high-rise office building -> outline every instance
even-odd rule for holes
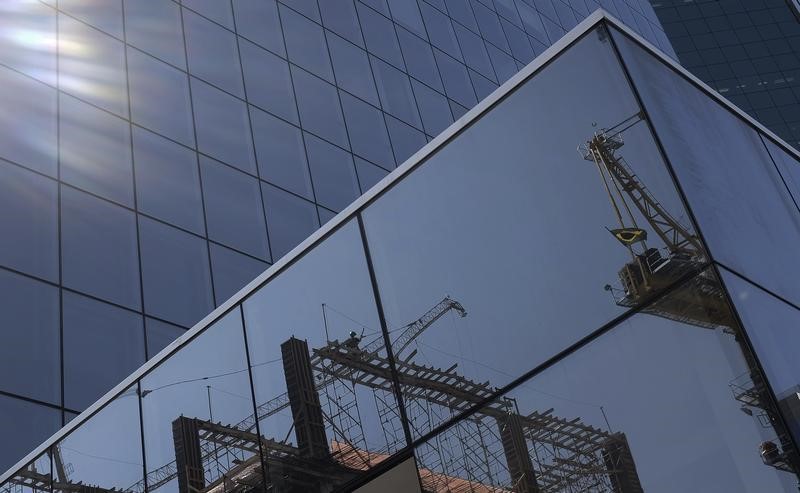
[[[597,12],[384,180],[122,383],[0,478],[2,492],[204,492],[515,493],[588,491],[622,493],[689,491],[793,492],[798,485],[798,344],[800,211],[797,205],[800,154],[628,29]]]
[[[601,4],[665,50],[665,38],[646,0],[569,1],[471,0],[204,0],[5,0],[0,3],[0,210],[0,327],[0,433],[3,437],[0,468],[10,465],[269,266],[473,106]]]
[[[682,65],[795,147],[800,148],[800,7],[796,0],[650,0]]]

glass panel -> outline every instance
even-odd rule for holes
[[[191,117],[192,113],[188,78],[186,74],[134,49],[128,48],[128,63],[132,117],[135,122],[189,146],[194,147],[194,130]]]
[[[389,0],[389,5],[393,19],[399,24],[414,32],[419,36],[426,37],[427,35],[417,2],[413,1],[409,2],[404,0]]]
[[[61,180],[128,206],[133,206],[133,177],[131,159],[130,127],[128,122],[84,103],[72,97],[65,96],[60,98],[60,134]]]
[[[358,14],[362,30],[366,43],[366,47],[369,52],[392,64],[397,67],[404,67],[403,59],[394,29],[394,24],[388,19],[370,8],[364,6],[363,4],[356,2]]]
[[[442,52],[434,50],[435,55],[442,77],[447,95],[464,106],[470,107],[477,103],[476,96],[469,77],[466,66]]]
[[[182,0],[182,3],[187,7],[220,24],[229,29],[234,30],[233,17],[230,5],[226,2],[220,2],[217,0]]]
[[[371,481],[366,485],[354,490],[354,493],[422,493],[420,486],[420,479],[417,472],[416,463],[413,458],[410,458]]]
[[[317,213],[314,204],[266,183],[262,183],[262,192],[268,227],[269,237],[273,261],[279,259],[317,229],[319,225]]]
[[[297,111],[288,62],[252,43],[242,40],[240,44],[246,89],[249,102],[271,112],[280,117],[296,124],[298,123]]]
[[[429,135],[437,135],[451,124],[453,120],[447,98],[439,93],[412,79],[412,84],[422,119],[425,130]]]
[[[147,341],[147,357],[152,358],[168,345],[187,331],[184,328],[151,318],[146,318],[145,321]]]
[[[200,160],[202,176],[206,216],[209,238],[265,260],[269,258],[267,235],[258,179],[238,171],[208,158],[201,156]]]
[[[292,492],[291,483],[302,479],[305,493],[329,491],[382,460],[405,444],[391,388],[378,317],[357,224],[352,220],[255,293],[244,304],[244,309],[260,428],[270,464],[290,450],[298,457],[295,465],[281,468],[282,474],[271,474],[268,491]],[[349,369],[353,357],[364,363],[359,369]],[[315,475],[308,475],[304,464],[314,464]]]
[[[450,19],[444,14],[432,7],[428,4],[423,2],[421,5],[421,9],[430,38],[432,44],[451,56],[460,60],[462,57],[461,51]]]
[[[111,112],[127,117],[128,113],[127,83],[125,73],[125,56],[123,43],[61,13],[58,17],[59,29],[59,52],[60,88]]]
[[[8,480],[0,488],[0,492],[5,493],[49,493],[52,487],[51,462],[49,453],[44,453],[20,470]]]
[[[715,259],[767,287],[799,303],[797,280],[800,276],[800,261],[790,245],[800,245],[800,214],[757,132],[694,86],[623,36],[614,34],[632,77],[653,120],[654,128],[658,134]],[[726,145],[709,145],[709,142],[724,142]]]
[[[412,369],[421,365],[445,369],[456,363],[462,375],[478,382],[506,383],[703,264],[705,257],[646,125],[639,121],[619,135],[611,128],[640,113],[605,33],[594,30],[492,109],[368,207],[362,213],[389,329],[397,332],[393,351]],[[617,180],[624,180],[631,193],[613,191]],[[593,74],[592,78],[574,78],[576,66]],[[415,329],[417,319],[439,322]],[[575,149],[587,145],[588,162]],[[610,129],[601,134],[592,122]],[[622,210],[619,220],[614,212],[616,206]],[[637,193],[647,189],[647,198]]]
[[[9,392],[60,405],[60,374],[59,293],[56,287],[0,269],[0,291],[3,295],[0,299],[0,327],[3,327],[0,349],[0,389]]]
[[[238,33],[252,41],[281,56],[285,56],[285,50],[282,30],[279,18],[277,5],[275,0],[234,0],[233,3]]]
[[[51,448],[55,475],[54,493],[64,493],[73,492],[77,489],[90,488],[100,491],[119,490],[143,491],[143,462],[138,397],[137,388],[135,384],[106,405],[97,413],[83,423],[65,438]],[[58,477],[63,470],[64,477]]]
[[[0,395],[0,414],[4,419],[0,421],[0,432],[4,438],[4,444],[0,451],[0,469],[6,470],[32,450],[61,427],[61,410],[2,395]],[[38,484],[46,488],[46,478],[39,477]]]
[[[176,3],[170,0],[138,0],[134,1],[125,1],[124,6],[127,42],[171,64],[185,69],[186,65],[180,8]]]
[[[762,136],[762,140],[764,141],[770,155],[776,164],[785,183],[796,204],[800,204],[800,162],[787,152],[775,144],[768,138]]]
[[[303,128],[342,147],[349,147],[336,87],[304,71],[293,66],[291,70],[297,96],[297,101],[299,106],[300,118]]]
[[[477,0],[471,0],[472,9],[478,24],[482,37],[496,46],[509,53],[509,48],[508,43],[502,29],[498,16]],[[545,0],[549,3],[550,0]]]
[[[322,2],[319,2],[324,26],[339,35],[360,46],[364,47],[361,31],[355,6],[353,0],[326,0]]]
[[[372,65],[383,109],[387,112],[409,124],[420,127],[421,123],[408,76],[404,73],[378,59],[373,57]]]
[[[343,89],[375,105],[379,105],[378,97],[369,61],[366,52],[360,48],[334,35],[328,35],[328,41],[338,86]]]
[[[378,166],[377,166],[357,157],[355,159],[356,168],[362,193],[364,193],[387,175],[388,171]]]
[[[340,92],[341,101],[353,152],[369,160],[389,168],[394,167],[394,160],[383,114],[376,108],[346,93]]]
[[[305,16],[317,22],[320,22],[320,15],[317,0],[284,0],[283,3],[289,6],[296,11],[301,13]]]
[[[258,471],[258,436],[239,423],[253,415],[253,404],[241,320],[241,311],[237,308],[216,322],[185,346],[172,355],[141,380],[141,399],[144,428],[145,453],[148,471],[148,491],[169,492],[214,491],[218,487],[227,491],[239,482],[236,475],[251,476]]]
[[[134,126],[134,157],[135,161],[138,207],[140,211],[202,235],[205,234],[203,211],[203,205],[197,161],[197,155],[191,150],[169,141],[153,133]]]
[[[0,62],[6,65],[52,85],[56,85],[56,11],[40,2],[18,2],[4,2],[0,9],[0,31],[4,32],[0,40]]]
[[[57,100],[56,90],[16,73],[4,67],[0,67],[0,83],[4,89],[0,93],[0,104],[4,110],[0,114],[0,125],[4,130],[0,135],[0,157],[7,159],[54,177],[57,176]]]
[[[800,344],[800,311],[765,292],[734,274],[722,269],[721,275],[761,364],[792,432],[796,440],[800,440],[800,363],[796,356],[796,351]]]
[[[248,119],[246,104],[242,101],[196,79],[191,79],[192,96],[194,103],[194,113],[198,144],[198,150],[245,171],[255,174],[256,170],[250,126]]]
[[[139,275],[139,265],[135,218],[132,212],[95,197],[62,185],[61,190],[61,235],[62,277],[64,285],[94,296],[138,310],[141,305]]]
[[[279,9],[285,37],[288,56],[292,62],[333,83],[333,73],[325,37],[322,27],[315,23],[287,8],[281,7]]]
[[[312,200],[313,195],[302,136],[300,129],[267,113],[251,107],[251,114],[257,157],[261,179],[269,181],[274,184]]]
[[[216,302],[220,305],[268,268],[270,264],[215,244],[211,242],[211,263],[214,283]]]
[[[454,26],[461,48],[463,52],[466,64],[478,71],[487,78],[494,79],[495,75],[483,40],[477,35],[457,24]]]
[[[352,156],[349,152],[328,143],[307,133],[305,139],[309,162],[312,175],[317,203],[332,210],[341,211],[355,199],[359,196],[359,188]]]
[[[3,212],[0,216],[0,229],[3,233],[0,239],[0,264],[55,282],[59,277],[58,254],[58,195],[57,185],[55,181],[0,160],[0,208]]]
[[[654,311],[635,315],[474,414],[415,450],[425,491],[448,491],[439,486],[447,480],[460,481],[487,491],[518,489],[532,491],[600,491],[661,492],[685,490],[730,492],[795,491],[798,478],[786,459],[796,462],[797,454],[783,455],[786,450],[775,442],[776,430],[763,415],[775,412],[766,405],[757,407],[737,390],[740,377],[753,371],[748,354],[739,341],[738,328],[730,322],[730,313],[716,285],[717,295],[709,305],[684,311],[672,309],[685,306],[683,288],[653,305]],[[705,311],[705,315],[722,323],[712,329],[686,321]],[[683,287],[701,286],[716,279],[703,275],[699,286],[693,281]],[[425,401],[409,407],[409,414],[419,414]]]
[[[145,362],[145,351],[143,321],[141,314],[123,309],[66,291],[63,294],[64,395],[65,406],[71,409],[80,410],[85,409]]]
[[[59,0],[58,8],[93,26],[119,38],[123,38],[122,15],[122,0]]]
[[[397,32],[407,66],[409,75],[438,90],[443,91],[442,83],[430,44],[402,28],[398,28]]]
[[[423,147],[427,142],[424,134],[420,131],[388,115],[385,118],[396,160],[399,166],[408,158]]]
[[[145,309],[148,314],[179,324],[185,327],[190,327],[214,308],[207,244],[205,240],[141,216],[139,220],[142,263],[142,275],[144,287]]]
[[[235,35],[229,31],[190,11],[185,10],[183,15],[190,73],[219,87],[239,97],[244,97],[242,80]]]

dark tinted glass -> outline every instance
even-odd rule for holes
[[[114,489],[119,490],[143,486],[143,461],[137,388],[136,384],[123,392],[92,417],[82,423],[78,428],[52,447],[55,475],[54,493],[66,493],[78,488],[95,488],[106,491]],[[65,477],[58,477],[62,470]]]
[[[59,306],[58,289],[53,286],[0,269],[0,291],[3,295],[0,299],[0,326],[4,327],[0,349],[0,390],[9,392],[56,404],[60,404],[60,379]]]
[[[547,66],[363,211],[365,226],[389,329],[398,332],[393,336],[395,353],[411,371],[423,365],[446,369],[457,363],[463,375],[479,383],[488,380],[500,385],[531,368],[704,263],[705,257],[647,127],[642,121],[617,136],[612,129],[602,134],[591,122],[609,128],[640,112],[605,33],[593,31]],[[613,169],[615,180],[637,175],[626,182],[635,190],[646,187],[659,205],[659,218],[680,226],[685,235],[676,243],[656,220],[650,223],[639,210],[648,211],[635,192],[609,195],[602,180]],[[438,314],[443,317],[410,340],[400,334],[416,320]],[[592,153],[587,162],[575,148],[588,143],[606,160],[600,177]],[[634,242],[630,250],[608,230],[648,237],[646,242]],[[593,72],[592,80],[574,78],[575,65]],[[624,209],[624,201],[633,216],[616,219],[614,206]],[[581,194],[567,193],[553,183],[566,183]],[[566,309],[566,296],[581,309]],[[420,425],[415,433],[428,431]]]
[[[372,65],[383,109],[387,112],[409,124],[419,127],[421,123],[408,76],[404,73],[380,60],[373,57]]]
[[[356,10],[353,0],[327,0],[320,3],[323,25],[339,35],[358,45],[363,47],[363,40]]]
[[[271,51],[285,57],[284,43],[276,0],[234,0],[233,3],[237,28],[237,32],[241,35]]]
[[[220,24],[229,29],[233,30],[233,17],[230,5],[226,2],[221,2],[214,0],[183,0],[182,3],[187,7]]]
[[[443,95],[416,81],[412,81],[414,92],[420,112],[424,129],[430,135],[437,135],[453,122],[450,107],[447,98]]]
[[[380,110],[364,102],[345,93],[341,93],[340,95],[353,153],[362,156],[367,159],[388,168],[393,166],[394,160],[385,122]]]
[[[317,214],[314,204],[268,184],[262,182],[262,191],[268,227],[271,250],[273,260],[277,260],[317,229],[319,225]]]
[[[109,301],[136,309],[140,308],[139,266],[135,218],[132,212],[71,188],[61,185],[61,236],[62,276],[64,285]]]
[[[223,89],[240,97],[244,97],[241,73],[235,35],[229,31],[190,11],[184,10],[183,14],[186,42],[188,54],[188,64],[190,73]]]
[[[479,72],[487,78],[494,79],[495,75],[483,40],[476,34],[461,26],[456,24],[454,27],[463,53],[466,64]]]
[[[392,18],[400,25],[407,28],[418,35],[423,37],[427,36],[424,23],[417,2],[409,2],[402,0],[388,0],[389,7],[391,12]]]
[[[189,146],[194,146],[194,137],[191,116],[191,106],[188,77],[184,73],[134,49],[128,48],[128,65],[132,116],[133,121]]]
[[[397,164],[399,165],[425,145],[426,141],[425,135],[420,131],[390,116],[386,115],[385,119]]]
[[[601,491],[673,491],[688,483],[696,491],[794,491],[798,476],[786,470],[788,457],[797,456],[776,438],[777,430],[770,423],[768,414],[776,412],[766,402],[755,406],[735,390],[741,376],[755,371],[722,296],[705,306],[682,311],[684,290],[697,288],[693,281],[651,306],[654,310],[635,315],[482,409],[416,450],[424,489],[430,490],[447,477],[461,478],[502,490],[520,488],[560,491],[579,490],[589,484]],[[711,329],[671,318],[703,313],[721,323]],[[422,422],[426,417],[426,399],[419,399],[407,409]],[[704,274],[702,285],[716,280]]]
[[[253,258],[216,244],[210,244],[211,252],[211,264],[217,305],[220,305],[269,267],[268,263]]]
[[[146,317],[145,321],[147,342],[146,346],[147,350],[147,357],[151,358],[176,339],[185,333],[185,329],[162,321]]]
[[[145,361],[145,351],[143,321],[140,314],[69,292],[63,292],[64,380],[64,399],[66,407],[77,410],[85,409],[128,375]]]
[[[59,52],[60,88],[68,92],[121,116],[127,116],[128,104],[126,89],[124,46],[122,42],[65,15],[60,13],[58,20],[59,28]]]
[[[400,28],[397,32],[408,71],[409,75],[436,89],[443,90],[441,79],[432,50],[431,45],[408,31],[404,29]]]
[[[110,34],[119,38],[123,38],[122,15],[122,0],[61,0],[59,4],[60,9],[93,26]]]
[[[125,1],[124,6],[127,42],[167,62],[182,68],[186,66],[185,54],[183,40],[180,7],[171,0],[140,0],[131,2]]]
[[[359,195],[359,189],[352,156],[349,152],[334,146],[307,133],[305,138],[309,162],[314,184],[315,194],[317,203],[330,209],[339,211],[343,209]]]
[[[297,111],[288,63],[284,60],[252,43],[242,40],[240,44],[246,89],[249,102],[271,112],[280,117],[294,123],[298,122]]]
[[[364,50],[335,35],[329,35],[328,40],[331,56],[338,86],[343,89],[375,105],[379,105],[376,89],[367,54]]]
[[[714,258],[735,269],[752,279],[796,301],[800,301],[797,289],[800,267],[797,257],[786,245],[800,245],[800,213],[757,132],[694,86],[615,31],[615,36],[632,77],[653,120],[654,127],[662,142]],[[725,142],[725,145],[709,145],[709,142]]]
[[[251,116],[255,141],[256,152],[261,179],[266,180],[274,184],[310,199],[313,195],[301,130],[294,126],[258,109],[251,108]]]
[[[377,166],[357,157],[355,159],[356,168],[362,193],[364,193],[389,173],[388,171],[378,166]]]
[[[387,367],[380,328],[358,228],[353,220],[260,289],[243,304],[255,391],[259,429],[267,444],[277,439],[292,444],[301,463],[315,463],[321,474],[317,476],[304,475],[299,469],[286,469],[284,475],[270,475],[274,491],[292,491],[288,485],[302,477],[308,482],[303,491],[322,492],[353,477],[352,469],[365,470],[405,444],[387,373],[349,372],[346,361],[353,357],[363,358],[364,368]],[[266,452],[271,461],[279,452],[279,448],[267,445]],[[251,428],[255,426],[255,419],[246,423]],[[365,380],[370,381],[370,386],[359,384]]]
[[[247,172],[255,173],[255,162],[246,105],[244,102],[211,86],[193,78],[191,83],[195,122],[199,150]]]
[[[763,141],[767,147],[769,153],[776,165],[784,182],[796,204],[800,204],[800,161],[792,155],[783,149],[779,147],[766,137],[762,136]]]
[[[288,56],[291,61],[318,76],[333,83],[333,73],[324,33],[322,27],[303,16],[285,7],[279,7],[286,43]]]
[[[4,418],[0,423],[0,430],[5,438],[4,446],[0,450],[0,465],[4,470],[8,468],[61,427],[61,410],[2,395],[0,395],[0,412]],[[47,488],[46,478],[38,477],[42,488]],[[35,491],[29,488],[29,492]]]
[[[203,212],[203,205],[196,154],[190,150],[150,132],[139,128],[134,128],[134,159],[135,163],[138,207],[140,211],[202,235],[205,231]]]
[[[292,66],[292,74],[296,92],[300,115],[300,120],[303,128],[343,147],[348,147],[347,138],[336,88],[332,85],[316,77],[301,69]]]
[[[139,218],[145,310],[149,314],[188,327],[192,326],[213,308],[213,302],[207,245],[205,240],[144,217]]]
[[[366,42],[366,47],[368,51],[397,67],[404,67],[403,58],[394,29],[394,24],[387,18],[370,8],[356,1],[359,19],[364,37]]]
[[[0,264],[52,281],[58,281],[58,219],[57,186],[56,182],[0,160],[0,210],[4,211],[0,216],[0,229],[3,233],[0,242]]]
[[[424,16],[425,22],[431,43],[454,58],[461,59],[462,55],[452,24],[448,16],[428,4],[423,2],[421,6],[422,15]]]
[[[127,122],[71,97],[65,96],[60,98],[60,144],[61,180],[128,206],[133,206],[133,176],[131,162],[130,126]]]
[[[247,468],[258,470],[258,436],[236,423],[253,416],[253,404],[240,313],[237,307],[141,379],[141,400],[144,428],[144,441],[148,477],[156,479],[149,483],[149,491],[170,492],[200,490],[229,483],[226,477]]]
[[[0,124],[6,130],[0,133],[0,157],[16,162],[35,170],[55,177],[57,173],[57,112],[56,91],[52,88],[16,73],[4,67],[0,67],[0,81],[5,89],[0,92],[0,103],[6,111],[0,112]]]
[[[466,66],[441,51],[434,50],[435,56],[438,63],[444,84],[446,94],[453,99],[462,105],[470,107],[477,102],[476,97],[467,70]]]

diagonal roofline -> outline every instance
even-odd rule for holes
[[[522,69],[414,154],[365,193],[221,305],[212,311],[184,334],[170,344],[15,464],[0,476],[0,484],[5,483],[17,472],[84,423],[138,380],[244,301],[252,294],[302,257],[319,243],[332,234],[409,173],[421,165],[440,148],[444,146],[495,106],[585,35],[602,23],[615,27],[672,69],[695,85],[710,97],[718,102],[770,139],[795,158],[800,160],[800,153],[782,139],[714,90],[633,30],[602,8],[596,10]]]

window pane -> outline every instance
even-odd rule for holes
[[[62,271],[64,285],[94,296],[138,310],[141,306],[140,297],[139,268],[135,218],[132,212],[89,195],[62,185],[61,190]]]
[[[477,35],[455,23],[454,27],[467,65],[476,70],[489,79],[494,79],[495,75],[483,40]]]
[[[39,493],[43,491],[51,491],[52,482],[51,467],[51,461],[49,453],[44,453],[20,470],[5,483],[2,487],[2,491],[7,492],[14,491],[20,493]],[[3,462],[2,467],[7,467],[12,464]]]
[[[282,3],[289,6],[296,11],[317,22],[320,22],[320,14],[317,0],[286,0]]]
[[[734,389],[741,376],[753,371],[747,351],[739,341],[739,328],[727,323],[712,329],[651,314],[637,314],[475,413],[416,450],[424,490],[443,480],[443,476],[474,481],[489,489],[527,488],[530,492],[552,487],[554,491],[580,490],[589,483],[602,491],[677,491],[689,483],[695,491],[757,492],[764,491],[789,492],[796,488],[797,476],[785,469],[796,465],[796,453],[793,464],[779,461],[787,458],[766,413],[776,412],[766,402],[754,408]],[[656,309],[685,306],[678,292],[656,303]],[[718,306],[708,305],[707,316],[731,315],[724,303]],[[425,405],[424,398],[412,405],[418,409]],[[409,413],[423,414],[410,407]]]
[[[438,90],[443,91],[442,83],[433,53],[431,45],[422,39],[401,28],[397,31],[409,75]]]
[[[234,8],[238,34],[281,56],[285,56],[285,50],[282,31],[278,14],[278,9],[275,0],[233,0]]]
[[[386,176],[389,172],[384,169],[375,165],[356,157],[355,162],[360,185],[362,193],[364,193]]]
[[[0,41],[0,62],[6,65],[52,85],[56,85],[56,11],[40,2],[4,2],[0,9],[0,29],[5,34]]]
[[[186,329],[151,318],[146,318],[145,321],[147,340],[147,357],[152,358],[168,345],[186,332]]]
[[[192,12],[184,10],[183,15],[190,73],[240,97],[244,96],[242,80],[235,35],[210,21]]]
[[[420,36],[426,37],[427,35],[421,14],[418,5],[416,1],[409,2],[404,0],[389,0],[389,6],[391,10],[391,14],[393,18],[398,24],[403,26]]]
[[[59,9],[70,14],[83,21],[118,38],[123,38],[122,15],[122,0],[59,0]]]
[[[423,147],[426,143],[425,135],[420,131],[398,120],[387,115],[386,120],[387,126],[396,160],[399,165]]]
[[[289,60],[318,76],[333,83],[333,74],[325,36],[322,27],[285,7],[279,7],[280,14],[284,32]]]
[[[205,206],[209,238],[263,259],[269,259],[266,229],[258,179],[245,174],[205,157],[200,158]]]
[[[4,231],[0,238],[0,264],[52,281],[58,281],[58,203],[56,182],[0,160],[0,208],[3,212],[0,216],[0,231]]]
[[[360,48],[334,35],[328,35],[328,41],[338,86],[343,89],[375,105],[379,104],[374,81],[368,58],[366,52]]]
[[[0,432],[4,438],[4,445],[0,450],[0,467],[4,470],[10,467],[61,427],[61,411],[56,409],[5,396],[0,396],[0,413],[4,418],[0,424]],[[38,488],[36,492],[42,492]]]
[[[348,147],[347,138],[336,88],[332,85],[300,69],[292,67],[292,74],[295,87],[300,114],[300,118],[303,128],[343,147]]]
[[[449,126],[453,121],[449,104],[447,98],[439,93],[412,79],[412,84],[417,102],[421,115],[424,128],[429,135],[437,135],[443,130]]]
[[[220,305],[268,268],[269,264],[213,243],[211,243],[211,261],[217,306]]]
[[[273,113],[278,116],[294,123],[298,123],[297,112],[289,67],[286,61],[254,44],[241,40],[240,44],[247,96],[249,102]]]
[[[245,103],[196,79],[192,78],[191,85],[194,104],[195,120],[199,150],[240,169],[255,174],[255,165],[246,105]]]
[[[476,104],[477,100],[467,71],[466,66],[438,50],[434,50],[437,62],[441,73],[445,88],[445,91],[448,96],[464,106],[470,107]]]
[[[64,376],[64,398],[66,407],[77,410],[85,409],[145,362],[144,332],[141,314],[129,311],[69,292],[63,292]]]
[[[338,471],[337,475],[325,473],[319,476],[304,475],[305,491],[325,491],[353,477],[352,469],[366,470],[406,443],[396,415],[396,406],[386,374],[371,381],[373,388],[359,384],[358,372],[348,373],[343,363],[358,350],[360,337],[375,351],[363,364],[370,366],[386,360],[383,352],[381,332],[358,228],[354,221],[350,221],[251,296],[243,305],[260,429],[266,439],[284,439],[295,446],[300,459],[319,461],[321,471]],[[274,491],[290,491],[289,483],[299,479],[303,473],[287,470],[284,475],[270,475]],[[349,471],[340,464],[349,464]]]
[[[134,155],[135,159],[138,207],[140,211],[202,235],[206,234],[203,216],[203,205],[196,153],[190,150],[143,129],[134,128]]]
[[[4,130],[0,135],[0,157],[7,159],[54,177],[57,175],[57,102],[55,90],[31,79],[15,73],[5,67],[0,67],[0,82],[4,89],[0,94],[0,104],[5,109],[0,114],[0,125]]]
[[[128,63],[132,118],[136,122],[193,148],[194,141],[191,104],[188,78],[186,74],[134,49],[128,48]]]
[[[145,309],[148,314],[179,324],[185,327],[190,327],[213,309],[213,302],[206,240],[140,216],[140,239],[142,247],[142,272],[144,287]]]
[[[127,206],[133,206],[133,177],[131,161],[131,147],[129,123],[71,97],[63,96],[60,104],[61,180]]]
[[[0,299],[0,324],[3,328],[0,346],[0,390],[13,393],[60,405],[60,349],[58,288],[4,270],[0,270],[0,291],[3,295]]]
[[[376,58],[372,58],[372,65],[383,109],[387,112],[411,125],[421,127],[421,123],[408,76],[404,73]]]
[[[224,478],[234,470],[241,471],[244,464],[258,464],[258,435],[238,424],[253,415],[253,404],[244,343],[240,312],[237,308],[221,319],[163,362],[141,380],[141,400],[144,429],[144,439],[148,476],[161,479],[158,492],[172,492],[210,489],[214,484],[227,484],[231,480]],[[151,492],[156,488],[150,484]],[[176,463],[185,467],[175,467]]]
[[[457,59],[462,59],[461,51],[450,20],[447,16],[423,1],[421,8],[429,36],[433,45]]]
[[[56,469],[55,493],[66,493],[79,488],[95,488],[100,491],[121,490],[143,485],[143,461],[137,388],[135,384],[104,406],[97,414],[87,420],[52,448]],[[64,471],[68,477],[58,478],[59,467],[67,466]]]
[[[340,211],[348,205],[359,196],[359,188],[352,157],[350,153],[306,133],[305,141],[314,185],[316,201],[321,205],[333,210]]]
[[[182,3],[187,7],[220,24],[231,30],[234,30],[232,10],[228,2],[220,2],[216,0],[182,0]]]
[[[271,250],[273,260],[279,259],[317,229],[319,225],[317,214],[314,204],[263,182],[262,191],[268,227]]]
[[[320,3],[323,25],[337,34],[360,46],[364,46],[361,30],[353,0],[327,0]]]
[[[310,199],[313,197],[304,147],[300,129],[255,108],[251,108],[251,114],[258,161],[261,178],[281,187]]]
[[[612,203],[593,162],[583,160],[575,148],[593,138],[592,122],[611,127],[639,112],[607,37],[592,31],[469,127],[365,209],[364,222],[388,326],[394,331],[431,312],[447,314],[410,344],[398,335],[394,353],[402,360],[418,349],[412,364],[448,369],[456,360],[481,364],[459,363],[463,375],[475,381],[503,385],[676,280],[704,264],[705,257],[647,126],[640,122],[624,132],[624,145],[615,155],[624,160],[661,205],[662,217],[684,225],[687,247],[661,239],[662,226],[650,224],[626,195],[634,217],[619,225],[613,206],[621,203],[621,195]],[[648,231],[647,244],[636,244],[631,251],[607,230],[629,227],[633,221]],[[591,79],[574,79],[574,66],[581,66],[595,74]],[[567,183],[581,194],[567,194],[554,183]],[[643,280],[624,283],[629,272],[640,272]],[[613,164],[617,178],[625,174]],[[656,268],[664,262],[671,266],[665,270]],[[428,429],[420,426],[415,433],[424,434]]]
[[[137,0],[124,2],[127,42],[169,63],[185,69],[186,65],[182,31],[180,8],[176,3],[170,0]]]
[[[124,46],[121,42],[63,14],[59,18],[59,52],[60,88],[107,110],[124,117],[128,117],[128,107]]]
[[[766,137],[762,136],[762,139],[767,147],[769,153],[777,166],[781,176],[796,204],[800,204],[800,162],[786,151],[779,147]]]
[[[403,60],[399,45],[395,34],[394,25],[391,21],[382,15],[358,2],[356,2],[360,23],[366,43],[366,47],[369,52],[400,68],[404,67]]]
[[[345,93],[340,93],[345,118],[352,148],[354,153],[389,168],[393,167],[394,160],[384,118],[379,110]]]
[[[789,245],[800,245],[800,214],[757,132],[694,86],[615,31],[615,36],[632,77],[653,120],[653,125],[661,140],[714,258],[759,283],[799,303],[797,280],[800,276],[800,263]],[[725,142],[725,145],[709,145],[709,142]]]

